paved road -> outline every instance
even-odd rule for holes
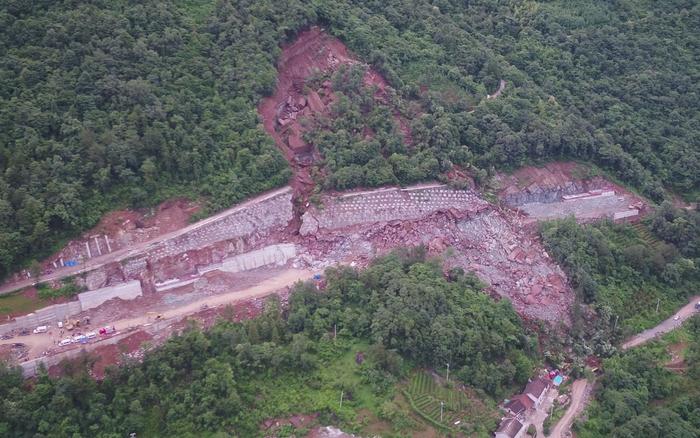
[[[690,299],[690,302],[673,315],[673,316],[651,329],[646,330],[636,335],[623,343],[622,348],[624,350],[643,344],[655,338],[660,335],[671,331],[678,327],[686,320],[696,313],[695,304],[700,300],[700,296],[695,296]]]
[[[84,264],[74,267],[65,267],[55,271],[50,274],[40,276],[38,281],[42,282],[56,280],[94,270],[105,265],[116,261],[120,261],[143,252],[150,246],[169,239],[185,234],[208,224],[215,222],[236,212],[284,193],[291,192],[291,187],[286,186],[251,199],[222,212],[178,230],[162,235],[150,240],[100,256],[91,258]],[[7,284],[0,286],[0,295],[4,295],[23,288],[33,285],[38,279],[28,279],[23,281]]]
[[[567,436],[575,418],[582,412],[586,405],[587,395],[589,391],[587,390],[588,382],[586,379],[578,379],[572,383],[571,398],[571,403],[563,416],[550,432],[549,438],[563,438]]]

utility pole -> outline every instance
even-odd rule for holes
[[[660,302],[660,298],[657,299],[656,313],[658,314],[659,306]]]
[[[337,324],[334,324],[334,340],[336,339],[337,335]]]
[[[614,322],[613,333],[616,329],[617,323],[618,323],[619,315],[616,315],[615,324]]]
[[[449,363],[445,364],[447,365],[447,372],[446,381],[449,382],[449,375],[450,365]]]
[[[340,401],[340,409],[342,409],[343,396],[344,394],[343,390],[341,390]]]
[[[442,424],[443,420],[443,413],[444,403],[442,400],[440,403],[440,421]]]

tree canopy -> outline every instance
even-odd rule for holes
[[[347,393],[349,406],[363,407],[359,393],[379,394],[382,400],[391,400],[398,380],[412,366],[441,367],[450,362],[456,378],[492,396],[501,396],[527,381],[535,361],[534,343],[508,301],[495,302],[481,290],[481,285],[471,276],[458,275],[446,280],[438,261],[426,261],[420,250],[386,256],[361,273],[349,268],[327,270],[327,289],[320,293],[313,283],[300,283],[294,289],[286,310],[275,300],[269,301],[262,316],[236,324],[224,318],[206,332],[192,326],[145,355],[142,362],[124,357],[125,364],[110,371],[102,382],[95,382],[86,371],[94,360],[89,355],[65,368],[67,376],[53,379],[42,373],[32,385],[25,385],[17,370],[0,368],[0,436],[28,437],[120,437],[136,431],[137,436],[233,436],[256,436],[263,420],[297,413],[319,413],[349,424],[355,417],[338,408],[336,388]],[[322,385],[323,367],[334,366],[350,345],[365,344],[368,361],[363,366],[343,367],[344,378],[333,377]]]
[[[351,91],[343,115],[361,115],[378,135],[369,142],[356,137],[344,116],[313,136],[331,168],[328,185],[342,188],[434,178],[457,164],[481,178],[489,171],[555,159],[572,158],[594,161],[658,201],[664,194],[662,183],[688,197],[697,196],[700,173],[698,119],[697,43],[699,5],[693,1],[541,2],[429,0],[354,1],[348,0],[277,1],[222,0],[90,1],[9,0],[0,9],[0,276],[53,249],[59,239],[94,225],[102,213],[119,205],[148,205],[177,194],[208,199],[210,211],[285,182],[290,174],[286,163],[260,125],[256,111],[258,100],[274,90],[279,45],[314,23],[323,26],[387,78],[400,104],[415,103],[420,109],[409,122],[413,143],[404,145],[381,105],[357,113]],[[497,89],[502,79],[506,87],[496,99],[485,99]]]

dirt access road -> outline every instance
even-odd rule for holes
[[[689,303],[683,307],[671,317],[661,323],[653,328],[644,331],[636,335],[628,340],[622,345],[622,349],[625,350],[645,343],[655,338],[660,335],[671,331],[681,326],[684,321],[691,317],[696,313],[695,306],[700,300],[700,294],[691,298]]]
[[[644,331],[628,340],[622,346],[623,351],[624,350],[641,345],[654,339],[658,336],[671,331],[681,326],[683,322],[697,313],[694,305],[700,301],[700,296],[695,296],[691,298],[689,303],[683,307],[672,316],[655,327]],[[570,406],[564,416],[556,425],[549,436],[551,438],[559,438],[567,436],[574,419],[582,412],[586,404],[586,397],[588,393],[586,389],[588,382],[584,379],[574,381],[572,389],[572,401]]]
[[[197,312],[204,306],[211,307],[263,297],[292,285],[298,281],[308,280],[314,274],[310,271],[297,269],[287,269],[274,276],[261,282],[255,286],[222,294],[211,296],[177,307],[166,309],[160,312],[163,319],[178,319]],[[54,342],[60,340],[55,328],[51,334],[34,334],[24,337],[0,342],[0,344],[21,342],[29,347],[28,358],[33,359],[42,356],[43,352],[52,347]],[[137,317],[123,319],[109,322],[100,325],[113,325],[119,332],[135,327],[142,326],[150,322],[147,315],[143,314]],[[101,345],[101,342],[95,342],[82,346],[87,349],[91,349]],[[65,332],[64,337],[69,337],[73,333]]]
[[[585,379],[578,379],[572,383],[571,400],[571,404],[564,415],[551,431],[549,438],[563,438],[569,436],[569,432],[575,418],[582,412],[586,405],[586,400],[589,393],[588,386],[588,381]]]
[[[215,222],[234,213],[284,193],[290,192],[291,188],[287,186],[267,193],[254,198],[250,199],[222,212],[203,220],[167,234],[161,235],[154,239],[100,256],[91,258],[84,264],[74,267],[65,267],[47,275],[40,276],[38,279],[32,278],[19,282],[11,283],[0,286],[0,295],[8,294],[14,291],[28,287],[38,282],[43,282],[56,280],[94,270],[112,262],[120,261],[138,254],[146,250],[150,246],[179,236],[190,232],[208,224]]]

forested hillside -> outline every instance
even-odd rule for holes
[[[488,170],[513,168],[529,162],[573,158],[594,161],[658,201],[664,195],[663,185],[689,197],[697,196],[700,174],[698,120],[698,43],[700,5],[692,1],[551,2],[399,0],[388,1],[300,0],[275,1],[158,0],[148,1],[4,1],[0,19],[0,276],[53,248],[60,237],[71,235],[95,223],[102,212],[123,204],[148,205],[173,195],[204,196],[213,210],[286,181],[290,171],[259,123],[255,108],[260,98],[274,90],[278,45],[292,39],[298,31],[313,24],[322,25],[385,76],[402,101],[419,105],[419,114],[411,123],[413,145],[394,145],[399,154],[376,178],[351,178],[352,160],[334,164],[344,186],[431,177],[457,164],[482,178]],[[496,99],[487,99],[503,79],[506,87]],[[349,142],[344,148],[367,147],[363,142]],[[396,152],[382,147],[381,154]]]
[[[700,435],[700,353],[700,316],[694,316],[683,329],[649,345],[606,360],[604,364],[606,370],[596,401],[588,411],[587,419],[576,427],[576,435],[583,438],[611,437],[615,438],[660,437],[694,438]],[[672,359],[668,351],[679,351],[680,361]]]
[[[614,351],[612,345],[661,322],[687,302],[688,298],[697,294],[700,283],[700,214],[675,208],[667,202],[642,223],[633,225],[608,222],[581,225],[570,219],[542,223],[539,229],[546,249],[564,269],[576,293],[578,302],[584,306],[574,306],[573,315],[574,324],[570,333],[576,354],[582,357],[593,354],[607,358]]]
[[[0,363],[0,435],[18,437],[52,436],[63,437],[122,437],[134,431],[138,436],[267,436],[259,430],[263,420],[296,414],[320,414],[322,420],[354,431],[364,426],[355,419],[360,411],[383,417],[393,431],[385,436],[410,436],[415,425],[406,406],[394,405],[398,392],[397,384],[414,366],[441,367],[449,360],[455,377],[481,392],[483,399],[493,406],[490,396],[501,397],[526,382],[536,361],[536,344],[507,300],[493,302],[473,277],[457,273],[447,281],[438,262],[425,260],[420,250],[379,259],[369,268],[360,272],[347,268],[327,271],[327,291],[319,294],[314,284],[298,284],[290,298],[288,309],[281,309],[278,302],[269,302],[264,315],[240,324],[223,320],[206,332],[193,327],[144,357],[143,362],[132,360],[110,373],[101,384],[94,381],[83,366],[95,360],[89,357],[68,369],[70,376],[55,380],[42,374],[33,385],[25,385],[18,370],[9,370]],[[496,425],[493,419],[487,424],[476,424],[477,418],[467,418],[463,430],[485,437]],[[367,360],[358,364],[355,353],[364,351]],[[347,399],[341,408],[337,402],[341,390]]]

